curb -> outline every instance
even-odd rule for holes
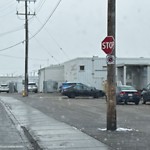
[[[40,147],[37,141],[37,140],[34,139],[33,136],[32,136],[27,128],[23,126],[20,127],[23,129],[25,135],[29,141],[32,145],[35,150],[42,150],[44,149]]]

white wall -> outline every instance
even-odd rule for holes
[[[64,66],[62,65],[55,65],[53,66],[52,66],[40,69],[39,72],[39,92],[43,92],[43,81],[47,81],[50,80],[58,82],[59,85],[60,82],[64,82]]]
[[[60,65],[51,66],[46,68],[41,69],[39,72],[39,85],[41,92],[43,89],[43,81],[45,81],[50,80],[57,81],[60,83],[66,81],[75,82],[79,82],[93,86],[99,89],[103,89],[103,84],[106,79],[107,81],[107,69],[106,58],[92,57],[90,58],[77,58],[66,62]],[[128,65],[137,65],[141,64],[142,65],[149,66],[150,60],[149,58],[117,58],[116,62],[117,64],[118,65],[123,66],[124,64]],[[147,73],[148,77],[147,82],[150,82],[150,67],[146,70],[148,71]],[[84,70],[80,70],[80,66],[84,66],[85,68]],[[118,74],[119,76],[121,75],[119,74]]]
[[[148,74],[147,79],[147,84],[149,84],[150,82],[150,66],[148,66],[147,71],[147,76]]]
[[[64,67],[65,79],[66,81],[75,82],[80,82],[89,85],[93,86],[99,89],[103,89],[103,81],[106,80],[107,69],[106,68],[106,62],[104,58],[100,59],[98,57],[95,57],[91,58],[79,58],[69,61],[65,63],[64,62]],[[80,70],[80,66],[84,66],[85,68],[84,70]]]

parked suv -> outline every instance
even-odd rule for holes
[[[31,92],[37,93],[38,92],[38,88],[35,82],[29,82],[28,85],[28,91]]]
[[[143,104],[147,104],[145,103],[149,101],[150,103],[150,84],[148,84],[145,89],[144,87],[143,90],[141,93],[141,95],[143,99]]]
[[[5,92],[9,93],[9,85],[7,84],[1,84],[0,87],[0,92]]]
[[[95,98],[97,98],[105,96],[105,95],[104,91],[96,89],[96,88],[88,86],[84,84],[80,83],[75,83],[77,84],[74,84],[64,89],[63,88],[62,95],[67,96],[70,98],[74,98],[78,96],[89,96]]]

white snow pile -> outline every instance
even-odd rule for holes
[[[116,131],[120,131],[124,132],[129,131],[127,132],[132,131],[139,131],[134,129],[128,128],[117,128]],[[107,129],[105,128],[99,128],[96,130],[103,131],[107,131]]]
[[[117,128],[116,132],[117,131],[134,131],[134,129],[128,128]]]

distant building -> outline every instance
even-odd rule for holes
[[[10,91],[11,93],[16,92],[20,92],[18,93],[22,92],[22,91],[24,88],[23,82],[24,78],[24,76],[0,76],[0,84],[8,84],[10,88]],[[34,82],[38,84],[38,76],[29,76],[29,82]]]
[[[42,68],[40,69],[38,74],[39,78],[38,85],[38,91],[41,92],[47,92],[45,93],[50,92],[57,91],[58,88],[61,83],[64,82],[64,65],[54,65],[44,68]]]
[[[39,88],[40,92],[52,92],[57,90],[56,87],[58,88],[61,83],[66,81],[73,82],[80,82],[89,85],[93,86],[99,89],[103,89],[104,87],[104,83],[106,82],[107,78],[107,67],[106,58],[101,58],[94,56],[95,57],[87,58],[78,58],[62,63],[64,64],[57,65],[53,65],[39,70]],[[119,83],[131,85],[138,89],[142,89],[144,87],[149,83],[150,83],[150,58],[117,58],[116,63],[116,79],[117,83]]]

